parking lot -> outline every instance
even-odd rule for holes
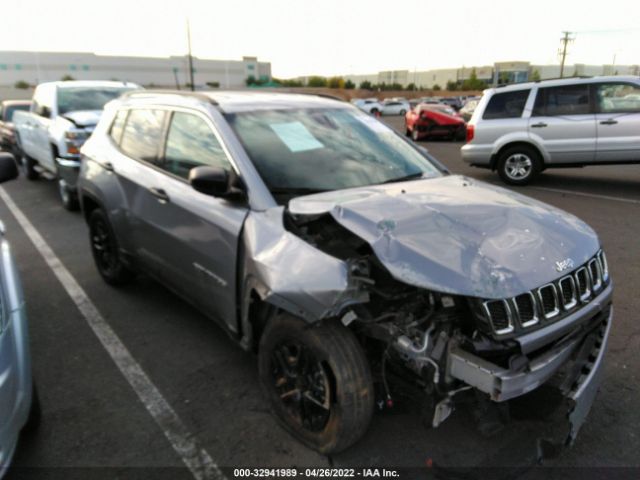
[[[55,183],[44,180],[29,182],[22,178],[2,186],[16,206],[0,201],[0,214],[21,272],[31,328],[33,368],[42,403],[43,419],[38,433],[24,439],[14,461],[15,469],[7,478],[18,478],[49,475],[82,478],[88,469],[107,478],[192,477],[170,442],[170,436],[155,419],[119,370],[77,306],[16,219],[16,207],[26,217],[87,296],[184,425],[190,437],[221,467],[354,466],[423,467],[507,467],[501,473],[533,478],[534,440],[542,425],[534,420],[511,424],[495,436],[486,439],[475,430],[469,413],[462,408],[438,429],[425,429],[413,407],[401,405],[394,411],[377,414],[365,438],[344,453],[326,458],[302,446],[276,425],[261,397],[255,357],[242,351],[218,327],[173,294],[150,279],[140,278],[126,288],[116,289],[105,284],[96,272],[89,247],[87,228],[81,215],[67,212],[59,203]],[[583,477],[579,467],[640,467],[640,382],[638,374],[640,341],[638,284],[640,280],[640,165],[546,171],[534,185],[516,190],[581,217],[597,231],[606,250],[615,286],[615,316],[601,391],[574,447],[548,464],[573,469],[546,471],[545,475],[560,478],[572,473]],[[499,185],[497,174],[465,166],[460,159],[460,142],[420,142],[453,172]],[[404,130],[401,117],[386,117],[382,119],[400,131]],[[472,470],[472,478],[484,476],[482,468]],[[633,470],[618,469],[618,476],[633,475]]]

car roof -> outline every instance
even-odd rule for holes
[[[487,92],[503,92],[529,89],[535,86],[542,87],[547,87],[567,85],[596,83],[607,82],[627,82],[640,83],[640,77],[636,76],[595,76],[591,77],[569,77],[557,79],[552,79],[512,84],[490,88],[484,91]]]
[[[31,100],[5,100],[0,103],[5,106],[26,105],[31,105]]]
[[[131,82],[117,81],[102,81],[80,80],[71,80],[69,81],[65,81],[45,82],[37,85],[37,87],[44,86],[48,86],[52,85],[58,88],[89,87],[122,87],[141,88],[136,84]]]
[[[248,111],[299,108],[353,108],[350,104],[335,97],[312,94],[244,91],[215,91],[197,92],[140,90],[124,96],[123,103],[159,103],[179,106],[189,102],[208,102],[214,104],[221,110],[227,113],[243,112]]]

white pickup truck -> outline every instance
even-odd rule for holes
[[[35,89],[30,110],[15,113],[13,119],[15,125],[17,146],[26,177],[31,180],[38,178],[39,174],[45,170],[56,177],[62,202],[67,209],[74,210],[78,208],[76,184],[80,163],[79,149],[91,134],[100,117],[105,104],[126,92],[140,87],[132,83],[97,81],[59,81],[39,84]]]

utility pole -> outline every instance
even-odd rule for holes
[[[188,61],[189,79],[190,83],[191,91],[195,91],[194,78],[194,74],[192,54],[191,45],[191,40],[190,25],[187,17],[187,29],[188,51]]]
[[[563,37],[560,38],[562,46],[560,51],[559,49],[559,54],[561,55],[560,76],[562,78],[564,74],[564,69],[565,61],[567,53],[567,47],[569,43],[574,41],[576,39],[570,37],[572,32],[567,31],[563,31]]]

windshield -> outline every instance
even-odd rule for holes
[[[354,108],[334,109],[274,110],[226,114],[227,119],[243,144],[248,154],[267,186],[274,195],[291,195],[334,190],[385,183],[403,179],[438,176],[439,172],[422,154],[384,124]]]
[[[102,110],[106,103],[118,97],[123,93],[131,90],[134,88],[118,87],[66,87],[58,89],[58,113],[62,115],[69,112],[88,110]]]

